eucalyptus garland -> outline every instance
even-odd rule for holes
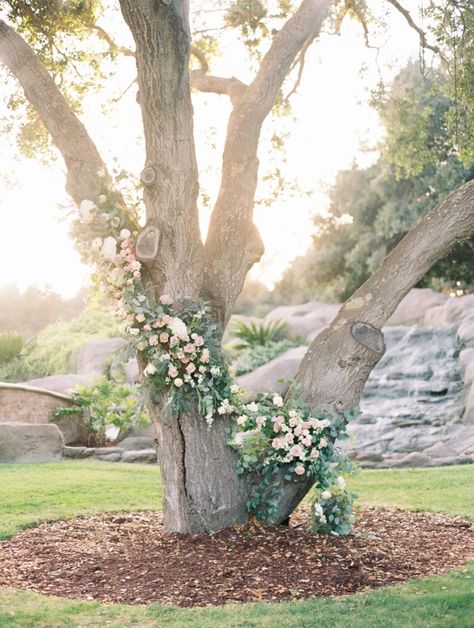
[[[278,508],[282,481],[297,481],[306,477],[314,480],[317,488],[316,498],[312,506],[312,527],[314,531],[348,534],[352,520],[352,494],[347,491],[341,473],[348,470],[350,463],[333,443],[346,435],[346,426],[353,413],[338,407],[333,414],[312,411],[301,402],[295,388],[288,402],[284,402],[281,396],[273,393],[262,394],[250,403],[244,403],[242,391],[234,380],[229,366],[223,357],[216,327],[205,304],[182,303],[176,308],[170,295],[164,294],[156,299],[146,288],[142,275],[142,265],[135,255],[135,243],[138,232],[138,218],[124,210],[116,195],[108,190],[104,175],[102,193],[98,194],[97,201],[83,200],[79,207],[79,214],[72,224],[72,233],[83,260],[96,266],[97,276],[117,304],[116,315],[120,319],[131,346],[141,362],[151,398],[160,399],[165,417],[182,414],[192,405],[197,408],[210,427],[215,417],[230,414],[235,420],[229,444],[239,452],[238,472],[254,474],[259,479],[247,505],[249,510],[263,520],[272,520]]]

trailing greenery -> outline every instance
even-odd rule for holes
[[[285,339],[275,342],[271,341],[264,345],[248,347],[238,351],[237,356],[233,363],[233,367],[237,376],[250,372],[262,365],[267,363],[289,349],[302,343],[291,340]]]
[[[24,345],[24,339],[19,333],[12,331],[8,331],[6,332],[0,333],[0,365],[8,363],[19,356]]]
[[[118,384],[103,378],[92,384],[77,387],[72,395],[72,406],[55,409],[55,417],[69,417],[73,421],[82,416],[81,425],[85,425],[88,433],[89,444],[100,445],[106,443],[108,428],[115,427],[116,431],[113,440],[120,440],[126,433],[134,428],[146,426],[150,423],[149,416],[145,406],[145,402],[140,396],[136,386],[129,386],[125,384]]]
[[[30,626],[96,626],[99,622],[113,627],[165,625],[180,627],[206,628],[223,626],[314,627],[316,617],[318,625],[333,628],[378,628],[382,626],[389,628],[466,628],[471,625],[474,608],[472,585],[474,578],[474,561],[465,566],[444,575],[350,596],[279,603],[227,604],[223,606],[187,609],[157,604],[133,606],[63,599],[7,588],[0,588],[0,625],[15,628]],[[0,466],[0,538],[6,539],[22,528],[57,519],[109,511],[159,509],[161,498],[158,467],[151,465],[131,465],[83,461],[46,464],[4,465]],[[387,506],[444,512],[474,518],[474,499],[472,493],[472,469],[466,465],[451,467],[363,471],[348,480],[348,484],[359,493],[361,503],[368,506]]]

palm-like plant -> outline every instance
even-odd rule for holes
[[[252,322],[248,324],[244,322],[238,321],[234,322],[230,331],[230,335],[243,341],[234,347],[238,351],[249,347],[262,346],[268,345],[269,343],[276,342],[286,337],[288,329],[288,325],[286,321],[280,320],[275,320],[267,324],[263,322]]]

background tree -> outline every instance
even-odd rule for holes
[[[249,269],[260,257],[264,248],[251,218],[258,175],[257,150],[263,122],[279,98],[282,85],[294,64],[303,66],[305,52],[318,35],[331,9],[337,24],[353,10],[365,25],[364,3],[303,0],[296,9],[288,1],[276,3],[271,11],[262,2],[235,2],[225,14],[225,23],[236,30],[252,52],[255,66],[254,79],[247,85],[237,79],[211,76],[200,51],[192,49],[187,0],[120,0],[121,13],[134,38],[140,103],[146,147],[143,200],[146,210],[146,225],[155,253],[146,265],[145,277],[150,295],[171,294],[177,302],[207,300],[216,327],[222,334]],[[350,408],[357,403],[367,377],[383,353],[382,326],[406,293],[453,244],[474,232],[473,186],[469,182],[431,211],[397,246],[374,274],[342,307],[336,320],[312,343],[297,375],[303,401],[311,408]],[[246,521],[247,481],[235,471],[236,459],[227,442],[231,418],[217,417],[211,431],[195,409],[164,421],[159,403],[150,403],[158,434],[158,455],[163,476],[165,528],[170,531],[203,532]],[[19,82],[29,104],[36,111],[64,159],[67,170],[67,190],[77,205],[88,199],[98,203],[106,167],[96,147],[34,48],[12,26],[28,27],[25,36],[37,29],[25,18],[31,2],[17,16],[12,2],[5,21],[0,21],[0,59]],[[206,243],[201,240],[198,222],[198,174],[194,145],[190,86],[227,95],[232,102],[222,163],[221,186],[213,211]],[[285,520],[313,483],[311,479],[286,480],[284,471],[279,479],[281,496],[272,518],[277,523]],[[37,2],[35,11],[47,11],[61,4],[87,28],[89,11],[98,6],[94,3],[58,3]],[[127,208],[125,199],[117,189],[113,195],[114,206]],[[188,72],[191,51],[200,61],[199,69]],[[44,15],[37,30],[44,31]],[[114,51],[113,40],[106,43]]]
[[[331,191],[328,215],[314,217],[316,235],[307,253],[293,262],[275,289],[276,298],[297,303],[313,298],[340,301],[347,298],[370,277],[387,254],[393,249],[416,222],[450,193],[474,177],[474,164],[467,153],[462,161],[451,123],[455,103],[449,95],[451,91],[449,77],[439,70],[426,70],[422,74],[419,63],[412,62],[397,75],[389,91],[375,95],[373,103],[380,115],[385,127],[385,134],[378,161],[369,168],[354,167],[339,174]],[[418,284],[439,289],[471,291],[474,286],[474,238],[469,238],[458,244],[445,256],[434,265]]]

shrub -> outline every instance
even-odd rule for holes
[[[62,417],[67,416],[74,420],[81,417],[88,432],[88,444],[101,445],[107,441],[107,429],[115,426],[118,430],[114,440],[120,439],[129,431],[134,428],[148,425],[150,421],[143,400],[139,395],[136,387],[115,383],[102,377],[93,384],[77,387],[72,396],[73,405],[69,407],[58,408],[55,412],[55,417]]]
[[[238,376],[252,371],[264,364],[270,361],[285,351],[297,345],[294,340],[281,340],[277,342],[270,342],[265,345],[248,346],[239,352],[234,364],[235,374]]]
[[[32,376],[44,376],[71,371],[74,367],[70,362],[72,354],[88,341],[112,337],[120,335],[111,307],[100,309],[86,309],[78,316],[70,321],[55,323],[47,327],[39,333],[31,350],[25,358],[26,365]]]
[[[24,346],[24,340],[22,336],[16,332],[12,331],[9,331],[0,333],[0,364],[6,364],[19,356]]]
[[[256,323],[252,321],[250,324],[243,322],[236,321],[233,325],[230,331],[230,335],[241,340],[243,342],[233,347],[237,350],[241,350],[250,347],[264,346],[281,340],[286,336],[288,329],[288,325],[285,321],[280,320],[272,321],[267,324],[263,322]]]

